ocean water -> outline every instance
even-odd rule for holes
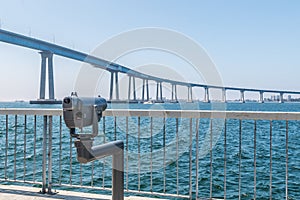
[[[198,120],[180,119],[167,119],[153,118],[152,132],[150,128],[151,118],[146,118],[129,117],[127,124],[125,117],[107,117],[99,122],[99,134],[94,143],[99,144],[116,139],[126,140],[125,165],[125,188],[136,190],[184,194],[189,195],[190,178],[189,174],[190,162],[189,158],[191,153],[193,198],[195,198],[196,188],[196,174],[198,178],[198,197],[210,197],[210,181],[212,177],[212,197],[224,197],[224,152],[225,132],[224,121],[205,119]],[[8,136],[6,144],[6,131],[5,116],[0,116],[0,178],[6,178],[20,180],[41,181],[42,135],[42,117],[36,119],[32,116],[26,116],[26,134],[24,134],[25,118],[19,115],[16,122],[15,116],[8,116]],[[272,199],[285,199],[286,153],[286,121],[272,121],[258,120],[256,124],[256,193],[257,199],[269,199],[270,193],[270,137],[272,137]],[[240,186],[241,199],[253,199],[254,193],[254,130],[255,122],[251,120],[226,120],[226,199],[238,199]],[[85,165],[79,165],[76,159],[76,151],[69,137],[68,130],[63,123],[61,133],[59,128],[60,120],[57,116],[53,118],[53,183],[103,187],[111,187],[111,177],[110,158]],[[162,109],[177,110],[182,109],[193,110],[197,109],[206,110],[271,111],[292,112],[300,112],[300,103],[286,103],[282,104],[274,103],[244,103],[211,104],[203,103],[182,103],[180,104],[117,104],[109,105],[108,108],[153,109]],[[300,122],[291,120],[288,124],[289,135],[288,142],[288,189],[289,199],[300,199]],[[0,108],[60,108],[60,105],[31,105],[25,102],[6,103],[2,102]],[[37,120],[36,135],[34,136],[34,120]],[[210,137],[213,137],[212,150],[210,153]],[[5,156],[6,152],[8,156],[7,167],[5,167]],[[196,173],[197,159],[198,157],[198,173]],[[196,139],[196,131],[197,127],[199,130]],[[211,170],[210,165],[211,160],[213,164]],[[126,126],[129,130],[126,135]],[[272,126],[272,135],[269,134]],[[176,123],[178,128],[178,134],[176,130]],[[17,146],[14,145],[16,139]]]

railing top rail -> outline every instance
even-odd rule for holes
[[[273,112],[251,111],[222,111],[200,110],[152,110],[130,109],[109,109],[104,112],[104,116],[123,116],[127,117],[132,116],[149,117],[182,118],[199,118],[228,119],[243,119],[264,120],[300,120],[300,112]]]
[[[254,111],[222,111],[200,110],[154,110],[132,109],[107,109],[103,114],[103,116],[113,116],[128,117],[132,116],[143,117],[151,117],[174,118],[197,118],[234,119],[242,119],[265,120],[300,120],[300,112],[276,112]],[[52,116],[61,116],[63,112],[61,108],[52,109],[46,108],[0,108],[0,115],[38,115],[45,116],[43,115]]]
[[[62,114],[62,109],[58,108],[54,109],[48,108],[0,108],[0,114],[3,115],[30,115],[53,116],[61,116]]]

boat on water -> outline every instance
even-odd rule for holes
[[[152,101],[147,101],[143,102],[143,104],[154,104],[154,102]]]
[[[15,100],[16,103],[24,103],[26,101],[22,100]]]

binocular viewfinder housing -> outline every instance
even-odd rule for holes
[[[107,108],[107,103],[105,99],[100,97],[90,98],[92,97],[85,97],[79,98],[76,93],[72,93],[70,97],[65,97],[63,100],[63,114],[64,120],[68,128],[81,128],[92,125],[96,122],[99,122],[102,116],[102,112]]]

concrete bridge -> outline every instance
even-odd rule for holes
[[[77,51],[51,43],[30,37],[15,33],[0,29],[0,41],[7,43],[32,49],[38,51],[41,57],[41,66],[40,87],[39,98],[35,101],[30,101],[33,103],[59,103],[61,102],[55,99],[53,68],[53,56],[56,55],[90,64],[91,66],[105,70],[110,73],[110,83],[109,100],[115,102],[121,102],[119,92],[119,73],[126,74],[128,77],[128,96],[126,102],[132,103],[150,101],[149,86],[149,81],[156,83],[156,91],[155,102],[163,103],[163,84],[169,84],[172,88],[170,100],[172,102],[178,103],[177,86],[182,86],[187,88],[188,93],[187,102],[193,102],[193,88],[202,88],[204,91],[204,96],[203,101],[208,103],[211,102],[210,90],[217,89],[222,92],[222,102],[227,102],[227,91],[240,91],[240,102],[245,103],[245,92],[255,92],[259,93],[259,102],[264,103],[264,93],[274,93],[279,95],[279,102],[284,103],[284,95],[299,95],[300,92],[296,91],[280,90],[270,90],[234,87],[229,87],[210,85],[172,80],[153,76],[133,70],[127,67],[96,57]],[[143,84],[142,89],[141,99],[137,99],[136,88],[136,79],[141,79]],[[49,98],[46,99],[45,89],[46,85],[46,72],[48,68],[48,71]]]

